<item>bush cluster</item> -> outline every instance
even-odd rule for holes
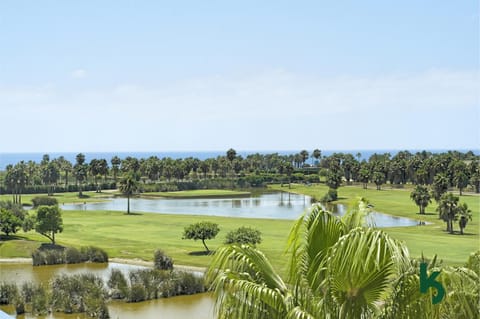
[[[60,246],[53,246],[51,245],[47,248],[41,247],[35,250],[32,254],[32,261],[34,266],[61,264],[72,264],[85,262],[104,263],[108,262],[108,254],[100,248],[91,246],[81,247],[80,250],[72,247],[65,248]]]
[[[102,279],[92,274],[79,274],[75,275],[62,275],[54,277],[50,283],[48,289],[44,286],[40,284],[34,284],[30,282],[23,283],[19,289],[16,284],[4,283],[0,283],[0,301],[4,304],[10,304],[14,305],[17,315],[20,315],[28,312],[34,315],[44,315],[50,312],[61,312],[69,314],[74,313],[85,313],[91,317],[101,319],[107,319],[109,316],[107,305],[107,294]]]
[[[18,315],[29,311],[35,315],[45,314],[49,312],[84,313],[91,317],[102,319],[109,318],[107,303],[108,298],[134,302],[188,294],[193,294],[206,291],[203,277],[187,272],[181,272],[173,271],[173,261],[159,249],[154,253],[155,267],[166,268],[170,270],[150,269],[142,269],[129,272],[128,279],[121,270],[113,269],[106,283],[99,277],[92,274],[58,275],[51,280],[48,292],[44,286],[25,282],[20,289],[15,284],[7,283],[0,283],[0,304],[14,304]],[[40,253],[51,254],[51,259],[61,259],[61,253],[70,258],[84,258],[89,257],[95,259],[101,250],[93,247],[85,247],[79,250],[72,248],[57,247],[36,251]]]
[[[140,269],[142,270],[131,271],[128,276],[128,281],[120,270],[112,270],[110,277],[107,283],[109,289],[109,296],[113,299],[121,299],[130,302],[137,302],[165,297],[170,297],[180,295],[199,293],[205,291],[205,285],[202,277],[198,277],[191,273],[185,272],[168,271],[155,269]]]
[[[338,196],[337,191],[338,190],[330,188],[326,194],[324,195],[320,201],[325,203],[330,202],[337,200]]]
[[[35,315],[43,315],[48,313],[48,302],[49,296],[44,286],[40,284],[24,283],[19,289],[16,284],[10,283],[0,283],[0,304],[13,304],[15,308],[17,315],[21,315],[28,311]]]
[[[50,303],[52,310],[67,313],[86,313],[88,316],[96,318],[109,318],[108,309],[106,303],[107,297],[107,293],[104,287],[104,283],[100,277],[86,273],[88,274],[66,275],[60,275],[55,277],[51,283],[52,294]]]
[[[173,270],[173,260],[168,256],[161,250],[156,250],[154,253],[154,268],[160,270]]]
[[[259,230],[248,227],[241,227],[231,231],[227,233],[226,237],[225,244],[240,244],[238,245],[246,244],[255,246],[256,244],[261,243],[261,233]]]
[[[37,196],[32,199],[32,203],[34,208],[36,208],[40,206],[53,206],[58,205],[58,202],[56,198],[55,197],[43,196]]]

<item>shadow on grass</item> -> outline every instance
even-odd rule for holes
[[[125,213],[122,215],[129,216],[131,215],[132,216],[140,216],[144,214],[140,213],[137,213],[131,212],[129,213]]]
[[[0,240],[3,241],[20,240],[29,240],[24,237],[15,235],[10,235],[8,236],[4,235],[0,235]]]
[[[453,231],[455,232],[451,233],[445,231],[445,233],[450,234],[448,235],[459,236],[475,236],[479,234],[473,233],[465,232],[465,230],[463,234],[462,234],[458,231]]]
[[[196,251],[192,252],[189,252],[188,255],[193,256],[205,256],[212,255],[216,252],[214,251]]]

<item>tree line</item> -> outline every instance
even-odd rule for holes
[[[48,154],[44,155],[40,163],[21,161],[7,166],[5,171],[0,174],[0,194],[12,194],[14,203],[21,203],[21,194],[32,193],[47,193],[51,195],[55,192],[78,191],[80,197],[85,190],[101,192],[102,189],[113,189],[117,187],[118,178],[127,174],[134,174],[142,184],[145,191],[156,191],[207,188],[254,187],[263,186],[267,183],[285,183],[296,182],[315,183],[323,180],[330,188],[335,189],[344,184],[361,184],[364,188],[373,183],[378,190],[385,184],[401,187],[406,184],[425,185],[432,186],[439,178],[448,187],[457,188],[461,193],[469,187],[475,192],[480,193],[480,157],[472,152],[447,151],[442,153],[401,151],[392,156],[390,153],[374,154],[363,160],[361,154],[335,153],[329,156],[323,156],[319,148],[312,151],[303,150],[295,154],[281,155],[277,153],[265,154],[255,153],[242,158],[234,149],[230,149],[223,155],[203,160],[192,157],[175,159],[168,157],[160,158],[156,156],[145,158],[128,157],[121,159],[115,155],[111,159],[99,158],[86,162],[84,154],[78,153],[74,164],[61,156],[52,160]]]

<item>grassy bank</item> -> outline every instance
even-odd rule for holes
[[[207,241],[209,248],[214,250],[222,244],[228,232],[241,226],[255,227],[261,230],[263,242],[257,246],[283,271],[286,266],[287,261],[282,255],[288,234],[293,221],[285,220],[232,218],[209,216],[173,215],[149,213],[138,215],[127,215],[122,212],[100,211],[63,211],[64,229],[63,233],[57,235],[57,240],[60,245],[79,247],[90,245],[97,246],[106,250],[110,257],[125,258],[138,258],[146,260],[152,260],[154,250],[160,248],[173,258],[176,264],[180,264],[207,267],[212,257],[204,255],[202,241],[182,240],[183,229],[190,224],[201,221],[209,221],[218,223],[221,230],[216,239]],[[33,232],[25,233],[21,232],[14,240],[0,241],[0,258],[17,257],[30,257],[31,252],[47,239]]]
[[[108,197],[111,197],[113,192],[110,190],[105,190],[99,193],[92,191],[87,192],[83,192],[83,197],[79,198],[77,192],[56,193],[50,197],[56,198],[59,204],[66,203],[86,203],[103,201],[108,200]],[[22,204],[26,204],[31,205],[33,198],[41,196],[47,196],[47,194],[27,194],[22,196]],[[12,194],[2,194],[0,197],[0,201],[12,201]]]
[[[445,233],[445,223],[438,219],[435,201],[426,208],[426,215],[418,215],[418,208],[410,198],[411,189],[393,189],[385,188],[378,191],[373,187],[365,189],[359,186],[343,186],[338,189],[339,203],[348,204],[358,196],[366,197],[373,205],[376,211],[396,216],[405,217],[428,222],[428,225],[423,226],[384,228],[392,236],[406,243],[412,256],[420,257],[422,253],[427,257],[431,257],[436,254],[447,263],[453,265],[461,265],[466,261],[470,253],[480,248],[479,224],[480,214],[480,197],[476,195],[464,195],[460,197],[460,202],[466,202],[472,211],[473,221],[469,221],[464,235],[452,234]],[[324,185],[313,185],[309,186],[292,184],[290,189],[288,186],[272,185],[271,189],[293,192],[321,198],[329,189]],[[453,227],[458,230],[458,223]]]

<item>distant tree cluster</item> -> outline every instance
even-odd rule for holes
[[[443,188],[457,188],[462,196],[463,191],[469,187],[475,192],[480,193],[480,157],[472,152],[449,151],[441,153],[400,151],[393,156],[389,153],[373,154],[367,159],[363,159],[360,153],[354,154],[337,152],[325,157],[318,148],[309,153],[306,149],[290,155],[281,155],[277,153],[265,154],[256,153],[243,157],[233,149],[229,149],[224,155],[202,160],[192,157],[174,159],[170,157],[159,158],[155,156],[144,158],[127,157],[122,159],[115,155],[112,159],[96,158],[87,163],[84,154],[78,153],[74,164],[61,156],[52,160],[47,153],[39,164],[32,161],[15,163],[7,166],[5,171],[0,174],[0,192],[12,194],[13,203],[21,203],[21,195],[27,193],[49,193],[68,191],[78,191],[81,197],[84,190],[101,192],[103,189],[116,188],[119,177],[124,179],[131,176],[142,185],[138,189],[148,191],[176,190],[175,187],[196,188],[209,188],[252,187],[262,186],[266,183],[288,183],[292,182],[317,183],[322,179],[333,190],[344,184],[359,183],[365,188],[372,182],[379,191],[384,183],[400,187],[405,184],[426,185],[438,188],[440,194]]]

